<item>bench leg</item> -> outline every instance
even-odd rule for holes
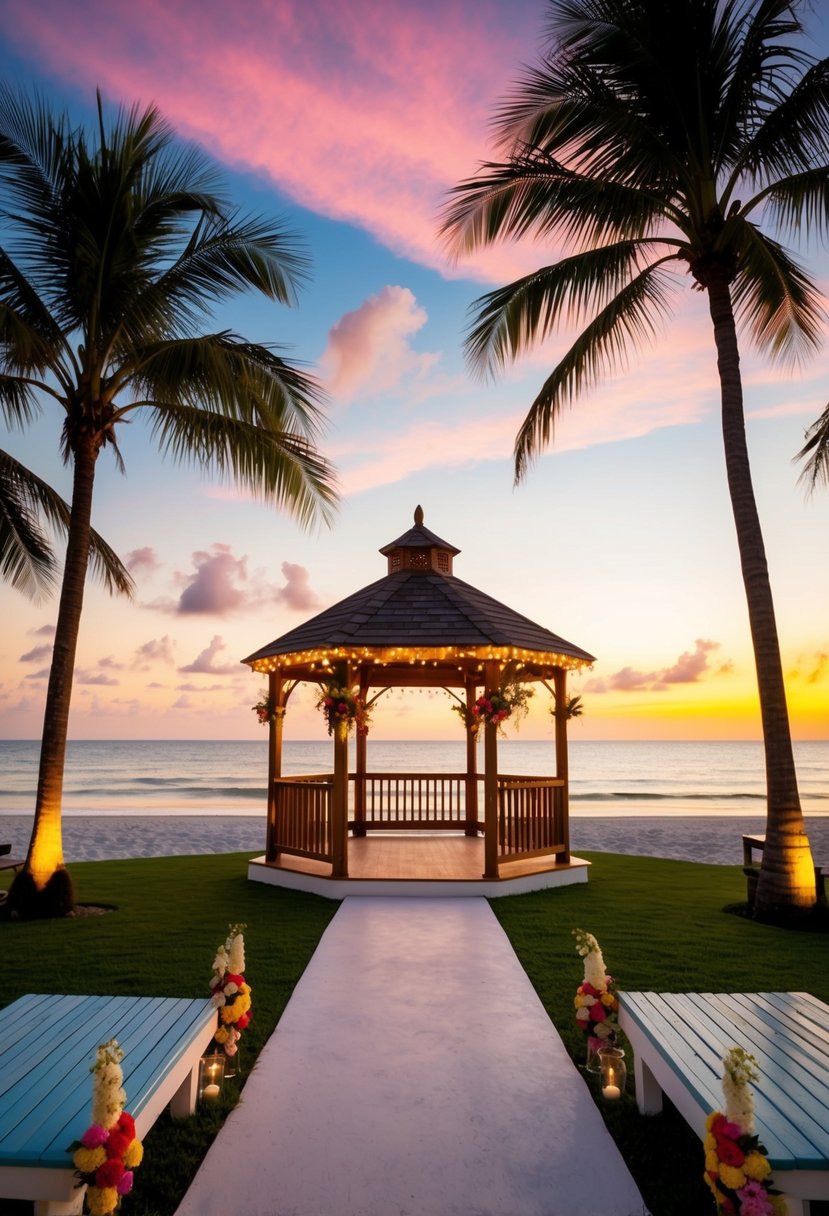
[[[184,1118],[192,1115],[195,1111],[198,1092],[198,1065],[185,1077],[181,1085],[174,1095],[170,1102],[170,1113],[173,1118]]]
[[[83,1210],[83,1204],[86,1187],[78,1189],[77,1195],[68,1201],[54,1200],[34,1200],[34,1216],[80,1216]]]
[[[661,1113],[663,1106],[663,1096],[662,1089],[645,1061],[636,1053],[634,1060],[634,1066],[635,1088],[638,1108],[641,1114],[652,1115]]]

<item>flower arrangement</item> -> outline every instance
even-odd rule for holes
[[[267,725],[274,720],[276,712],[275,704],[273,698],[264,693],[259,701],[251,707],[256,714],[260,724]]]
[[[705,1179],[713,1194],[718,1212],[725,1216],[785,1216],[786,1206],[782,1197],[772,1190],[771,1168],[765,1150],[754,1131],[753,1099],[748,1083],[759,1078],[756,1059],[740,1047],[733,1047],[725,1054],[722,1086],[726,1101],[726,1113],[712,1112],[706,1121],[705,1156]]]
[[[135,1169],[143,1159],[143,1145],[136,1137],[134,1120],[124,1109],[126,1096],[122,1086],[123,1074],[120,1066],[124,1053],[114,1038],[97,1048],[96,1061],[91,1070],[93,1077],[92,1122],[81,1138],[70,1146],[73,1156],[73,1163],[81,1185],[87,1184],[86,1201],[91,1216],[109,1216],[119,1210],[122,1197],[132,1191]]]
[[[503,681],[497,690],[487,692],[477,698],[470,711],[461,701],[451,707],[461,719],[468,730],[476,734],[481,724],[491,722],[500,728],[507,719],[513,716],[519,720],[526,716],[529,709],[529,701],[534,695],[533,690],[520,682],[515,671],[506,671]]]
[[[247,927],[243,924],[234,924],[229,927],[228,935],[224,943],[218,947],[213,964],[213,975],[210,981],[212,1000],[218,1010],[219,1022],[213,1038],[227,1056],[231,1058],[236,1055],[241,1032],[247,1027],[251,1019],[251,989],[244,979],[245,962],[243,930]]]
[[[588,1036],[589,1051],[598,1051],[601,1046],[614,1044],[618,1022],[618,999],[613,989],[613,978],[607,974],[603,957],[598,941],[592,934],[580,929],[574,929],[577,953],[584,959],[584,980],[578,987],[574,1000],[576,1022]]]
[[[355,694],[348,688],[332,680],[322,691],[315,705],[324,714],[328,727],[328,733],[332,734],[338,724],[345,723],[349,731],[354,724],[359,735],[368,735],[370,720],[370,708],[359,695]]]

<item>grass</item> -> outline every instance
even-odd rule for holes
[[[582,960],[576,954],[572,929],[581,927],[597,936],[608,968],[620,989],[676,991],[808,991],[829,1004],[829,935],[783,930],[723,912],[724,907],[745,899],[745,879],[741,868],[584,852],[593,863],[588,884],[493,901],[492,906],[575,1063],[582,1066],[585,1056],[584,1033],[575,1025],[573,997],[583,974]],[[631,1074],[627,1095],[621,1103],[598,1104],[653,1216],[698,1216],[713,1212],[713,1202],[702,1178],[703,1159],[700,1138],[668,1104],[662,1116],[640,1117],[634,1101]]]
[[[247,854],[181,857],[72,864],[71,871],[79,903],[115,905],[118,911],[103,916],[43,922],[7,922],[3,924],[5,968],[1,1003],[8,1003],[27,992],[88,993],[206,997],[214,954],[232,922],[245,922],[246,974],[252,988],[254,1018],[241,1039],[242,1082],[270,1034],[337,906],[335,902],[249,882],[246,878]],[[164,1114],[145,1139],[145,1160],[135,1174],[136,1185],[126,1204],[131,1216],[169,1216],[176,1207],[229,1110],[238,1098],[238,1081],[229,1081],[219,1105],[199,1108],[192,1118],[176,1121]],[[4,1202],[3,1216],[27,1216],[32,1205]]]
[[[242,1038],[243,1077],[266,1041],[337,905],[331,901],[246,881],[245,854],[75,864],[71,869],[80,902],[118,905],[111,915],[56,922],[3,924],[6,961],[2,1003],[28,992],[49,992],[205,996],[214,952],[231,922],[246,921],[247,976],[252,986],[255,1018]],[[585,1038],[575,1024],[572,998],[583,973],[571,930],[578,926],[595,934],[620,988],[674,991],[808,990],[829,1004],[829,935],[789,932],[724,913],[722,908],[746,897],[742,869],[595,853],[589,884],[492,901],[492,907],[577,1065],[584,1063]],[[636,1111],[631,1081],[626,1099],[600,1108],[654,1216],[699,1216],[714,1209],[702,1180],[701,1140],[669,1106],[663,1115],[644,1120]],[[170,1216],[239,1092],[233,1081],[218,1108],[200,1108],[192,1119],[175,1122],[164,1115],[146,1139],[146,1154],[129,1201],[130,1216]],[[3,1216],[30,1213],[30,1205],[4,1205]]]

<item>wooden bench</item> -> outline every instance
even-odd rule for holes
[[[215,1033],[217,1012],[209,999],[88,996],[26,995],[0,1011],[0,1198],[34,1200],[34,1216],[71,1216],[82,1211],[83,1191],[78,1189],[68,1146],[82,1135],[91,1122],[92,1073],[97,1046],[115,1037],[125,1054],[122,1065],[127,1100],[126,1108],[135,1118],[138,1137],[144,1137],[167,1104],[178,1118],[194,1112],[197,1093],[199,1061]]]
[[[634,1051],[636,1095],[640,1112],[653,1115],[661,1110],[663,1092],[702,1139],[705,1135],[705,1119],[712,1110],[723,1110],[722,1059],[729,1047],[741,1046],[758,1061],[760,1077],[754,1088],[757,1135],[767,1150],[777,1188],[786,1195],[789,1216],[809,1216],[808,1200],[829,1200],[829,1007],[806,993],[712,994],[630,993],[621,992],[619,1022]]]
[[[752,867],[754,863],[754,854],[755,850],[759,853],[761,860],[764,849],[766,837],[764,833],[742,835],[743,855],[743,862],[745,867]],[[826,896],[825,892],[826,866],[822,865],[815,865],[816,898],[820,901],[825,900]]]
[[[11,843],[2,843],[0,846],[0,870],[13,869],[16,873],[24,864],[24,859],[20,858],[14,858],[9,855],[11,851]]]

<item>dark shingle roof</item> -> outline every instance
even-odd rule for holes
[[[340,646],[391,647],[506,646],[571,657],[579,662],[592,663],[591,655],[454,576],[425,571],[407,571],[389,575],[351,595],[243,660],[247,663],[279,655]],[[417,526],[409,532],[422,534],[428,530]],[[434,542],[448,549],[452,548],[436,538]],[[387,549],[402,545],[403,537]]]

